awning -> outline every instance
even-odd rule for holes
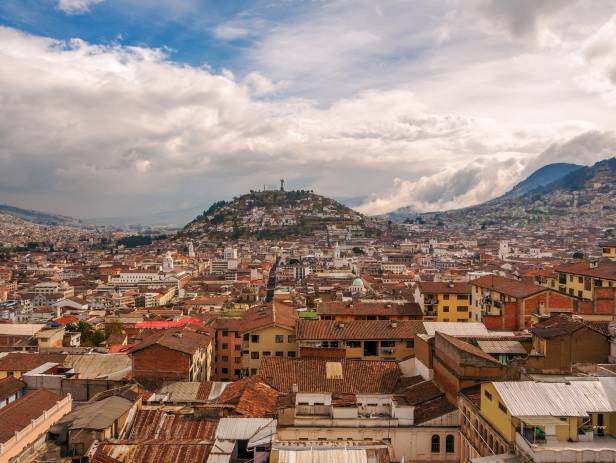
[[[518,417],[525,425],[532,426],[568,426],[568,421],[562,421],[556,417],[546,416],[531,416],[529,417]]]

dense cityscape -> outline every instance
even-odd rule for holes
[[[0,0],[0,463],[616,463],[616,1],[609,0]]]

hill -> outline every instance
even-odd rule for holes
[[[296,191],[254,191],[229,201],[218,201],[184,228],[185,233],[205,234],[212,237],[233,239],[254,237],[259,239],[280,238],[295,236],[309,235],[318,230],[325,231],[328,226],[346,227],[355,225],[365,229],[366,218],[359,213],[336,201],[316,194],[310,191],[300,190]]]
[[[24,209],[7,205],[0,204],[0,214],[4,214],[37,224],[46,225],[80,226],[80,221],[71,217],[56,214],[43,212],[39,211]]]
[[[616,158],[611,158],[597,163],[591,166],[574,169],[555,181],[541,185],[520,194],[507,194],[482,204],[466,208],[439,213],[421,214],[424,221],[437,220],[445,223],[492,224],[529,224],[553,221],[594,224],[599,227],[616,225]]]
[[[584,167],[576,164],[562,163],[554,163],[545,166],[537,170],[524,180],[515,185],[510,191],[503,195],[504,198],[510,198],[520,196],[537,188],[549,185],[554,182],[575,171]]]

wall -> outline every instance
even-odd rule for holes
[[[293,352],[292,356],[298,356],[298,347],[297,342],[293,342],[289,343],[288,338],[289,335],[295,336],[294,330],[289,329],[276,326],[273,326],[253,331],[249,333],[250,336],[248,341],[244,341],[244,345],[242,357],[242,367],[249,375],[259,371],[258,370],[260,360],[263,356],[263,352],[269,352],[271,356],[275,356],[276,352],[282,352],[284,357],[289,357],[289,352]],[[259,335],[259,343],[253,343],[251,339],[252,334]],[[284,342],[280,343],[275,342],[275,335],[282,335]],[[252,352],[259,352],[259,359],[253,359],[250,357]]]
[[[17,456],[30,445],[40,439],[39,438],[47,433],[50,427],[71,411],[72,407],[72,398],[68,396],[55,404],[52,408],[33,420],[26,428],[18,432],[9,440],[0,446],[0,463],[7,463],[13,458]]]
[[[178,352],[159,345],[153,345],[132,354],[133,364],[133,376],[137,379],[184,381],[189,381],[189,355]]]
[[[512,418],[508,410],[505,414],[497,405],[502,401],[494,386],[490,383],[485,383],[481,385],[481,415],[509,442],[513,442],[515,437],[515,431],[512,424]],[[491,401],[485,396],[486,391],[491,394],[492,398]]]

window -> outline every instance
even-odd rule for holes
[[[295,343],[296,341],[296,336],[294,335],[288,335],[288,343]]]
[[[468,312],[468,306],[459,306],[457,309],[458,312]]]
[[[458,294],[457,297],[458,300],[468,300],[469,295],[465,294]]]
[[[284,341],[284,335],[275,335],[275,342],[278,343],[283,343]]]
[[[434,453],[440,453],[440,436],[438,435],[433,435],[431,439],[431,452]]]
[[[257,371],[257,369],[255,368],[251,368],[250,370],[250,374],[252,375],[256,375]]]
[[[234,375],[236,376],[240,376],[241,374],[241,370],[239,369],[235,369],[234,371]]]
[[[249,334],[245,334],[243,338],[246,342],[247,341],[250,339],[250,335]]]
[[[453,435],[447,435],[446,438],[446,452],[449,453],[454,453],[455,451],[455,439]]]
[[[357,348],[361,347],[361,341],[355,340],[351,340],[346,342],[346,346],[350,348]]]
[[[227,343],[223,343],[222,345],[222,349],[224,350],[228,349],[228,345]]]
[[[284,352],[280,351],[276,351],[275,354],[276,357],[282,357],[284,356]]]
[[[486,390],[484,393],[484,395],[488,400],[492,400],[492,396],[491,393]]]
[[[251,352],[251,359],[259,359],[259,352],[253,352],[255,351]]]
[[[235,364],[240,364],[241,362],[241,357],[236,357],[234,358]]]
[[[222,368],[222,373],[224,374],[228,374],[228,369],[226,368]]]
[[[507,413],[507,409],[505,405],[500,402],[498,403],[498,407],[503,413]]]
[[[222,356],[222,361],[224,362],[228,362],[229,358],[228,356]]]
[[[259,335],[251,335],[251,342],[255,343],[259,343]]]
[[[222,332],[222,336],[225,337],[229,336],[228,335],[228,331],[227,330],[223,330]]]
[[[238,344],[234,346],[234,350],[236,351],[240,351],[241,349],[241,345]]]
[[[449,306],[444,306],[443,308],[443,312],[449,312]]]
[[[267,351],[265,351],[262,353],[263,357],[269,357],[271,354],[271,352]]]
[[[444,300],[449,300],[449,294],[444,294],[443,297]]]
[[[383,340],[385,341],[381,341],[381,347],[395,347],[395,341],[391,340]]]
[[[411,339],[406,341],[406,347],[409,348],[414,348],[414,339]]]
[[[292,351],[289,351],[287,354],[287,355],[289,358],[293,358],[296,357],[296,352]]]

